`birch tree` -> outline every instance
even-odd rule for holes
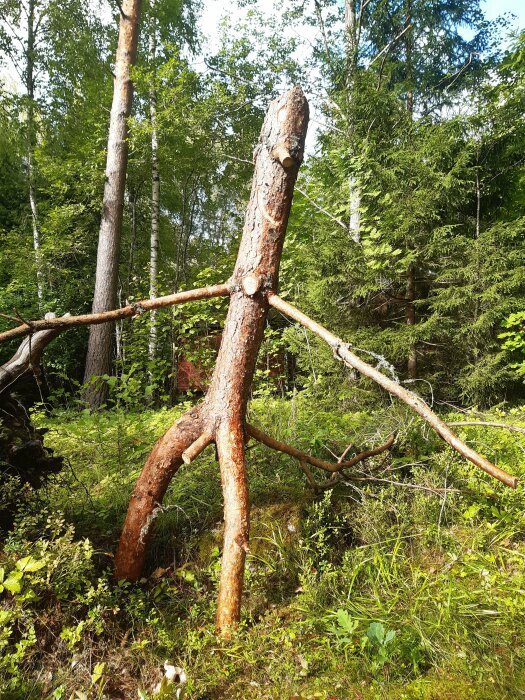
[[[2,24],[3,53],[13,67],[25,93],[24,105],[28,198],[31,214],[31,225],[36,273],[36,280],[38,303],[41,309],[44,296],[44,277],[41,247],[41,236],[39,220],[35,159],[35,150],[37,138],[36,116],[37,118],[36,91],[37,77],[42,51],[37,49],[37,45],[41,45],[46,30],[47,4],[39,0],[22,0],[18,2],[3,0],[0,5],[0,20]]]
[[[155,4],[154,0],[151,4],[150,34],[149,41],[149,61],[152,73],[149,97],[150,101],[151,145],[151,225],[150,248],[150,298],[155,298],[157,292],[159,233],[160,197],[160,179],[158,149],[157,109],[156,66],[157,24],[155,14]],[[152,366],[155,360],[157,347],[157,338],[156,315],[154,310],[151,315],[148,350],[150,381],[152,373]]]

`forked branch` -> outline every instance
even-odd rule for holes
[[[325,341],[332,349],[335,357],[349,367],[354,369],[379,384],[384,389],[404,402],[417,413],[438,433],[442,439],[473,464],[511,488],[516,488],[518,479],[493,464],[463,442],[431,409],[425,401],[362,360],[349,349],[348,345],[335,335],[274,293],[268,292],[269,304],[299,323]]]
[[[332,473],[336,473],[344,469],[348,469],[365,460],[388,450],[392,447],[395,441],[395,433],[391,434],[386,443],[370,450],[361,452],[349,460],[337,462],[329,462],[312,456],[288,444],[275,439],[254,426],[250,424],[246,424],[246,430],[247,434],[259,442],[271,448],[289,455],[298,460],[301,464],[306,463]]]

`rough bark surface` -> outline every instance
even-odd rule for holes
[[[197,430],[188,430],[181,436],[182,427],[186,426],[187,414],[161,440],[148,460],[132,498],[117,555],[116,575],[120,578],[136,578],[141,572],[145,552],[143,531],[149,534],[149,526],[171,476],[181,463],[183,451],[188,460],[214,438],[218,451],[224,500],[224,543],[216,626],[225,635],[239,621],[245,559],[248,548],[249,526],[249,504],[244,455],[246,406],[269,307],[266,291],[277,289],[280,259],[298,170],[302,161],[308,118],[308,104],[300,88],[295,88],[271,104],[264,122],[259,143],[255,152],[255,167],[251,195],[236,265],[230,283],[231,299],[217,361],[208,392],[198,412]],[[198,449],[191,449],[190,436]]]
[[[129,71],[136,58],[141,0],[122,0],[118,44],[116,58],[114,88],[109,130],[102,215],[99,235],[93,313],[115,308],[118,276],[118,264],[128,153],[128,120],[131,110],[133,89]],[[107,374],[110,368],[113,327],[111,323],[103,326],[92,327],[90,331],[84,380],[87,384],[92,377]],[[105,400],[105,384],[92,384],[86,392],[86,398],[92,408],[98,408]]]
[[[201,407],[189,410],[159,440],[150,454],[133,491],[115,559],[115,576],[120,579],[136,580],[140,577],[144,564],[155,518],[161,511],[161,503],[172,478],[183,463],[182,453],[199,438],[204,428]]]

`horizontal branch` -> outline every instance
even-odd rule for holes
[[[493,464],[463,442],[431,409],[423,399],[405,388],[362,360],[348,349],[348,345],[321,325],[311,319],[292,305],[285,301],[275,294],[269,293],[269,304],[299,323],[325,341],[332,349],[335,357],[345,364],[378,383],[381,387],[407,404],[427,422],[438,434],[447,443],[468,460],[493,477],[512,488],[516,488],[518,479]]]
[[[332,473],[338,472],[343,469],[347,469],[370,457],[377,455],[391,448],[395,440],[395,434],[391,435],[385,444],[373,449],[359,453],[349,460],[335,463],[325,461],[310,455],[292,446],[277,440],[250,424],[246,424],[246,430],[249,436],[271,448],[289,455],[297,459],[302,465],[306,463]]]
[[[525,428],[508,424],[495,422],[483,421],[459,421],[457,422],[449,422],[448,425],[451,426],[455,426],[459,427],[464,426],[481,426],[497,428],[506,429],[512,432],[515,432],[525,434]]]
[[[18,337],[22,337],[41,330],[56,329],[60,331],[71,327],[89,325],[96,325],[133,317],[144,312],[188,302],[224,296],[228,296],[230,292],[230,285],[226,283],[192,290],[184,291],[161,297],[139,301],[121,308],[103,312],[86,314],[77,316],[64,316],[52,319],[45,319],[26,322],[19,326],[0,333],[0,343]]]

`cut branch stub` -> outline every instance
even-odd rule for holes
[[[217,610],[217,628],[226,636],[239,621],[245,559],[248,548],[249,526],[249,504],[244,451],[244,426],[246,407],[269,307],[265,290],[277,288],[279,267],[295,182],[303,154],[308,118],[308,105],[301,88],[295,88],[271,103],[263,125],[259,144],[256,149],[253,183],[237,260],[230,284],[231,298],[216,364],[208,392],[202,405],[179,420],[157,444],[146,464],[131,499],[116,558],[116,577],[136,579],[142,570],[152,524],[170,480],[183,461],[190,462],[213,440],[217,443],[224,500],[224,544]],[[282,160],[274,156],[277,146],[283,146],[292,160],[288,161],[281,151]]]

